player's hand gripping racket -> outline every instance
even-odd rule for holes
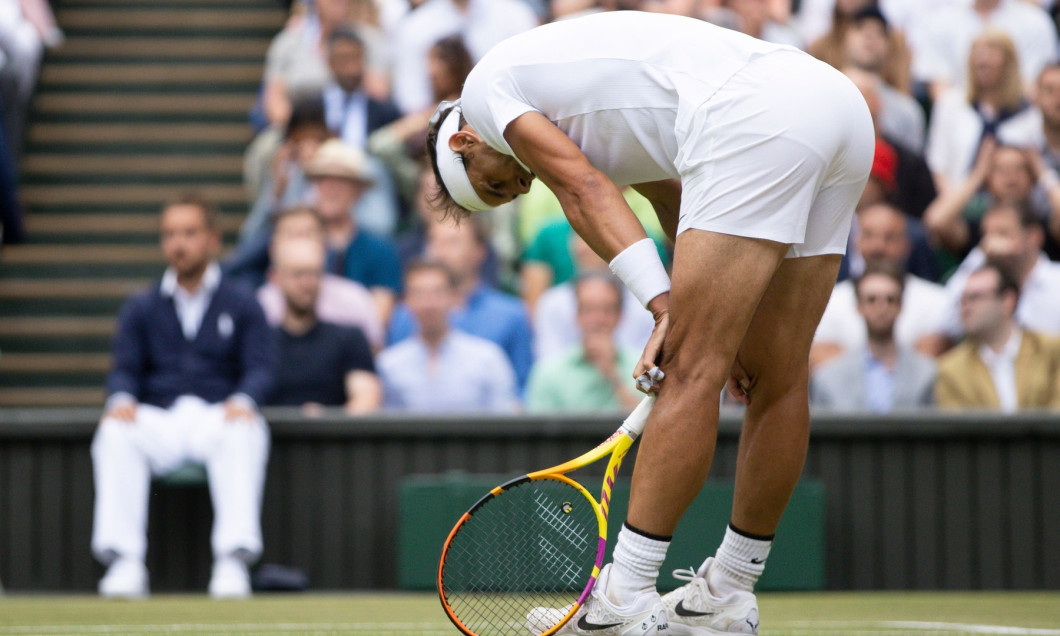
[[[462,516],[445,541],[439,567],[438,582],[441,601],[451,621],[467,636],[546,636],[554,633],[570,619],[587,598],[599,574],[606,548],[607,520],[612,489],[623,458],[642,431],[656,397],[646,396],[617,430],[593,450],[560,465],[515,478],[491,490]],[[599,504],[585,488],[564,474],[611,455],[605,474]]]

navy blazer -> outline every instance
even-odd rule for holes
[[[277,356],[275,339],[258,302],[250,291],[223,276],[205,313],[195,340],[185,339],[172,298],[161,294],[160,283],[129,298],[121,309],[113,342],[113,367],[106,380],[108,395],[120,392],[129,393],[143,403],[168,408],[180,395],[195,395],[210,403],[222,402],[233,394],[242,393],[262,404],[271,388]]]

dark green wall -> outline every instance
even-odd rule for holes
[[[824,583],[828,589],[1060,589],[1060,415],[1044,414],[1003,417],[913,414],[891,417],[815,416],[814,434],[804,475],[823,487],[825,540]],[[316,589],[396,588],[398,584],[399,485],[406,477],[460,470],[475,474],[515,476],[579,454],[613,430],[620,417],[543,419],[534,417],[414,419],[391,417],[354,420],[338,417],[307,420],[292,412],[271,411],[273,441],[264,506],[265,561],[303,569]],[[0,579],[8,591],[92,591],[101,571],[89,555],[93,495],[88,447],[98,412],[77,410],[0,410]],[[152,497],[149,561],[153,590],[204,590],[209,576],[210,505],[205,488],[157,487]],[[732,479],[738,422],[731,413],[723,419],[711,479]],[[710,528],[703,539],[712,551],[721,528]],[[628,480],[632,457],[622,472]]]

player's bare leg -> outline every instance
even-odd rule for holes
[[[818,322],[828,300],[841,257],[832,255],[784,260],[760,302],[739,351],[731,388],[741,393],[734,380],[739,377],[739,385],[750,389],[743,396],[749,399],[738,454],[736,485],[732,521],[717,552],[694,571],[676,571],[675,576],[689,583],[664,597],[673,633],[688,636],[728,633],[757,633],[759,615],[753,588],[765,565],[779,521],[801,473],[809,440],[808,377],[809,347]]]
[[[760,301],[783,258],[788,246],[774,242],[690,229],[677,237],[670,302],[670,325],[659,366],[667,373],[641,442],[633,477],[628,524],[649,534],[670,536],[687,507],[699,492],[708,472],[715,447],[720,393],[729,377],[738,349]]]
[[[767,536],[773,534],[802,471],[809,439],[808,370],[809,349],[818,323],[830,296],[839,267],[840,255],[826,255],[785,260],[760,303],[740,349],[738,360],[753,382],[739,445],[732,524],[745,532]]]

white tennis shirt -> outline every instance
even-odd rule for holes
[[[539,111],[568,135],[596,167],[618,185],[655,181],[679,176],[676,165],[682,131],[688,129],[693,112],[738,71],[759,55],[790,48],[768,43],[699,20],[671,15],[623,11],[600,13],[541,26],[497,44],[474,68],[465,84],[461,99],[465,118],[491,148],[511,157],[514,153],[502,134],[509,123],[528,111]]]

